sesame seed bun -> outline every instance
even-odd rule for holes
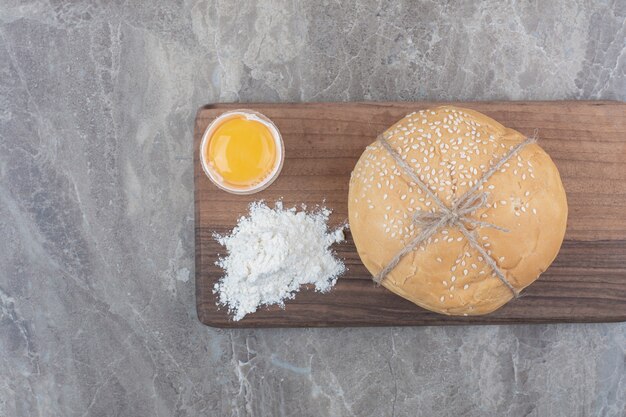
[[[514,156],[482,186],[481,191],[488,192],[488,205],[475,211],[471,218],[506,228],[508,232],[486,227],[475,227],[480,242],[515,289],[521,290],[536,280],[548,267],[557,255],[564,237],[568,210],[565,192],[557,168],[546,152],[537,143],[530,143]],[[498,160],[517,144],[525,140],[525,136],[476,111],[448,106],[408,114],[385,132],[388,142],[447,206],[465,192],[489,169],[490,162]],[[384,287],[426,309],[448,315],[478,315],[491,313],[515,297],[456,227],[445,227],[437,232],[418,248],[406,255],[382,281]],[[412,221],[415,210],[433,211],[436,205],[396,164],[387,150],[377,141],[366,148],[352,172],[349,191],[349,222],[352,235],[362,261],[372,275],[377,275],[402,248],[406,246],[420,230]]]

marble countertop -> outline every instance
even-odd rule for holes
[[[0,0],[0,333],[0,415],[5,416],[543,416],[626,416],[626,324],[334,329],[221,330],[201,326],[196,317],[194,299],[192,124],[196,109],[204,103],[225,101],[265,101],[626,99],[626,3],[622,1],[496,1],[477,2],[395,1],[164,1],[128,2]]]

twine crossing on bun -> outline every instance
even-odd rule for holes
[[[475,231],[467,228],[466,223],[477,227],[489,227],[505,232],[509,230],[490,223],[476,220],[469,216],[477,210],[487,205],[488,193],[480,191],[481,186],[504,165],[507,161],[518,153],[527,145],[537,141],[535,132],[534,136],[527,138],[512,148],[501,158],[493,164],[474,185],[448,207],[420,178],[405,160],[394,150],[382,133],[377,139],[398,165],[438,207],[438,211],[428,211],[416,208],[412,221],[422,231],[394,256],[388,264],[373,279],[378,285],[395,268],[402,258],[432,236],[440,229],[447,226],[458,228],[473,248],[479,252],[487,264],[504,285],[511,290],[515,298],[519,297],[519,291],[509,282],[504,273],[493,259],[479,242]]]

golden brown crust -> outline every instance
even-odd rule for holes
[[[551,263],[557,255],[564,236],[567,218],[567,201],[558,171],[551,159],[538,144],[529,144],[485,183],[483,190],[489,193],[489,205],[473,214],[476,219],[492,223],[509,230],[505,232],[490,228],[477,228],[480,240],[514,287],[520,290],[531,284]],[[449,106],[409,114],[386,131],[389,143],[399,151],[447,205],[461,195],[488,169],[490,161],[497,160],[513,146],[525,139],[523,135],[478,112]],[[429,310],[450,315],[478,315],[492,312],[510,300],[514,295],[494,274],[458,230],[447,228],[437,233],[424,245],[404,257],[382,283],[389,290]],[[366,149],[357,163],[351,177],[349,193],[349,220],[353,238],[362,261],[373,275],[378,274],[400,249],[408,243],[419,229],[410,222],[415,208],[430,210],[434,205],[398,167],[380,143],[375,142]]]

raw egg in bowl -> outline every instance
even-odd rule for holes
[[[284,157],[284,145],[279,131],[272,121],[260,113],[249,110],[237,110],[224,113],[211,122],[203,135],[200,151],[201,162],[205,173],[215,185],[224,190],[236,194],[249,194],[260,191],[267,187],[276,179],[282,168]]]

